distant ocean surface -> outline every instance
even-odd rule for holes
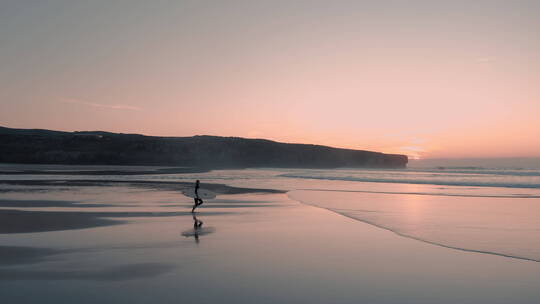
[[[180,180],[191,179],[195,176],[204,176],[211,179],[224,180],[279,178],[310,179],[337,181],[380,183],[413,184],[438,185],[445,186],[497,187],[512,188],[540,188],[540,169],[534,168],[529,169],[524,168],[508,169],[464,167],[413,168],[403,169],[273,169],[219,170],[198,174],[162,174],[138,176],[117,175],[111,177],[116,178],[138,179],[142,178],[148,180],[162,179],[169,180]],[[153,168],[149,166],[92,166],[38,165],[38,169],[61,171],[119,170],[130,171]],[[25,179],[29,177],[37,179],[47,179],[70,178],[69,175],[0,175],[1,179]],[[35,166],[27,165],[0,164],[0,171],[9,171],[35,168]],[[90,179],[103,178],[102,176],[86,176]],[[80,179],[80,175],[75,179]]]
[[[465,168],[443,168],[439,169],[433,168],[412,168],[400,170],[359,170],[355,169],[325,170],[311,170],[307,172],[288,173],[282,175],[286,177],[299,178],[367,182],[390,183],[419,184],[458,186],[491,187],[524,188],[540,188],[540,169],[503,169]]]
[[[540,168],[481,168],[467,166],[463,167],[388,169],[272,169],[219,170],[203,173],[180,174],[130,175],[0,175],[0,180],[27,179],[70,179],[159,181],[193,181],[200,178],[204,188],[204,183],[221,183],[239,187],[280,189],[287,191],[290,198],[299,202],[329,210],[349,218],[389,230],[399,235],[440,246],[467,251],[536,261],[540,261],[540,184]],[[62,170],[70,170],[70,166],[62,166]],[[0,165],[0,170],[6,170],[6,166]],[[99,170],[106,170],[105,166],[99,166]],[[124,167],[126,171],[137,167]],[[115,165],[114,170],[123,169]]]

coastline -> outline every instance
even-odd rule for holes
[[[0,211],[9,212],[15,208],[20,213],[57,216],[82,216],[118,222],[109,225],[20,233],[0,233],[0,249],[6,262],[0,266],[0,293],[7,302],[34,303],[37,296],[51,303],[87,303],[128,301],[133,303],[164,302],[185,302],[213,303],[225,300],[237,303],[295,303],[299,302],[320,303],[537,303],[540,299],[537,287],[540,280],[540,263],[445,248],[413,240],[327,210],[310,206],[291,199],[284,190],[261,189],[205,184],[221,193],[216,200],[207,200],[193,217],[189,211],[193,202],[179,193],[181,188],[192,183],[131,181],[127,180],[100,181],[74,180],[60,182],[56,179],[41,181],[10,181],[1,187],[14,190],[1,192]],[[201,231],[194,228],[194,219],[204,222]]]
[[[224,203],[257,203],[269,205],[258,208],[239,208],[232,213],[217,214],[221,209],[208,204],[197,215],[212,231],[201,236],[198,243],[190,236],[181,234],[191,230],[192,220],[190,215],[162,218],[130,218],[130,222],[117,226],[57,232],[53,234],[67,238],[84,235],[98,243],[84,241],[72,242],[68,248],[60,238],[50,242],[48,251],[38,246],[37,253],[28,253],[29,258],[7,268],[0,268],[1,291],[4,299],[30,304],[28,293],[45,297],[57,303],[76,301],[83,303],[107,302],[114,298],[135,303],[146,303],[150,292],[154,301],[165,302],[176,300],[211,303],[225,299],[239,303],[251,303],[255,298],[259,303],[294,302],[299,301],[315,303],[457,303],[534,303],[540,299],[537,289],[540,267],[536,263],[480,254],[462,252],[430,245],[397,236],[392,233],[325,210],[308,206],[288,199],[285,194],[241,194],[223,196]],[[25,234],[17,242],[20,247],[32,242],[32,234]],[[133,231],[139,231],[137,239],[131,238]],[[77,260],[77,266],[69,266],[70,262]],[[104,236],[115,234],[113,240]],[[234,278],[234,282],[227,282],[228,277]],[[63,282],[53,286],[49,282]],[[2,234],[2,243],[8,243]]]

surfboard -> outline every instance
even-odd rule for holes
[[[199,198],[204,199],[212,199],[216,197],[216,194],[213,192],[209,190],[201,188],[199,188],[198,193],[199,194]],[[183,194],[188,197],[192,198],[196,198],[195,191],[195,189],[194,188],[190,188],[182,191]]]

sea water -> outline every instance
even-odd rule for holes
[[[218,170],[205,173],[179,174],[86,176],[60,175],[2,175],[0,179],[81,179],[187,181],[201,180],[203,188],[205,183],[222,183],[239,187],[280,189],[287,191],[290,198],[299,202],[328,210],[359,221],[392,231],[401,236],[436,245],[455,249],[536,261],[540,261],[540,169],[508,168],[503,169],[466,167],[454,168],[436,168],[385,169],[271,169]]]
[[[215,171],[203,174],[167,176],[154,176],[150,178],[190,180],[198,177],[208,182],[219,182],[241,187],[282,189],[287,191],[290,198],[299,202],[325,209],[359,221],[392,231],[399,235],[440,246],[456,249],[530,260],[540,261],[540,169],[428,168],[410,168],[406,169],[331,169],[325,170],[303,169],[256,169]]]

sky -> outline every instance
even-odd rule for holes
[[[0,0],[0,125],[15,128],[41,128],[70,131],[95,130],[163,136],[219,135],[258,138],[405,154],[413,158],[511,157],[540,157],[540,1],[460,1],[370,1],[266,0],[227,1],[47,0]]]

